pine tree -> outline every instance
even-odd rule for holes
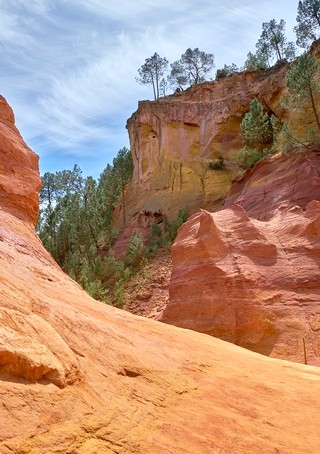
[[[246,113],[241,125],[241,132],[245,147],[239,151],[237,158],[245,167],[249,167],[271,151],[271,145],[273,141],[273,130],[271,120],[268,114],[264,111],[262,106],[258,99],[254,98],[250,104],[250,110]]]
[[[262,106],[258,99],[254,98],[250,104],[250,110],[246,113],[241,125],[242,137],[246,145],[258,149],[262,149],[271,144],[273,139],[273,133],[271,121],[269,115],[264,111]]]
[[[280,63],[283,61],[292,61],[295,57],[295,47],[293,42],[288,42],[285,36],[285,22],[282,18],[278,24],[273,18],[271,21],[262,24],[262,33],[256,45],[257,50],[259,54],[263,60],[268,62],[268,66],[271,66],[272,61],[276,60],[276,63]]]
[[[187,86],[196,85],[207,80],[214,67],[214,55],[200,50],[197,48],[194,49],[188,48],[178,61],[171,64],[171,71],[169,79],[172,86],[178,88],[182,88],[187,85]]]
[[[298,2],[297,17],[297,25],[294,29],[295,33],[296,31],[297,40],[296,42],[298,46],[305,48],[309,46],[310,42],[317,39],[320,34],[320,0],[303,0]]]
[[[146,59],[144,64],[138,69],[139,77],[135,79],[139,83],[143,85],[151,85],[153,89],[154,99],[155,100],[159,99],[160,93],[160,82],[166,70],[168,65],[168,60],[164,57],[160,57],[157,52],[151,57]]]
[[[320,83],[319,79],[320,75],[320,64],[309,53],[305,53],[293,64],[292,64],[286,76],[286,85],[288,92],[287,96],[284,97],[283,104],[287,109],[294,109],[300,111],[308,109],[312,111],[317,127],[320,131],[319,106],[318,108],[319,102],[317,97],[320,95]]]

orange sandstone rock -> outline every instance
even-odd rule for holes
[[[139,102],[138,109],[127,122],[127,126],[130,138],[130,146],[134,162],[134,172],[132,181],[127,190],[125,199],[126,223],[140,224],[144,222],[143,213],[161,213],[167,215],[170,221],[177,216],[179,209],[187,207],[191,215],[200,208],[214,211],[221,208],[231,186],[231,181],[239,172],[239,167],[236,161],[236,155],[243,145],[240,134],[240,124],[244,115],[248,110],[252,99],[257,96],[269,112],[283,117],[284,111],[280,105],[280,97],[283,91],[287,65],[275,71],[271,70],[267,75],[257,72],[240,73],[223,79],[194,86],[182,93],[161,98],[157,102],[145,101]],[[208,164],[220,155],[224,157],[226,166],[224,170],[211,170]],[[118,227],[123,227],[123,208],[120,204],[114,220]]]
[[[271,359],[210,337],[134,316],[94,301],[74,282],[62,272],[42,246],[30,222],[35,212],[27,200],[23,211],[15,191],[17,173],[4,174],[1,169],[1,178],[7,177],[7,188],[13,190],[0,199],[0,244],[0,422],[0,454],[101,453],[233,453],[237,454],[286,452],[317,454],[320,448],[319,419],[320,372],[317,368]],[[37,176],[36,161],[33,169],[29,168],[30,160],[23,158],[26,148],[21,147],[21,161]],[[30,199],[36,199],[37,177]],[[8,170],[15,166],[15,160],[5,163]],[[19,160],[20,154],[5,154]],[[319,208],[311,206],[309,216]],[[315,317],[312,326],[317,327],[319,323]],[[14,132],[8,131],[8,143]]]
[[[240,170],[235,158],[243,145],[240,132],[240,124],[253,98],[257,97],[268,113],[288,122],[296,138],[305,142],[307,137],[306,131],[314,130],[314,140],[320,140],[320,134],[316,134],[317,129],[313,113],[306,109],[285,111],[281,105],[281,98],[285,93],[285,77],[290,64],[264,71],[238,73],[220,80],[196,85],[179,94],[161,98],[157,101],[142,101],[127,123],[134,166],[133,178],[127,189],[125,199],[125,223],[124,221],[122,200],[116,211],[113,224],[119,229],[129,225],[131,229],[149,226],[151,213],[166,215],[170,221],[176,218],[180,208],[188,208],[190,215],[201,208],[212,212],[221,209],[231,186],[231,182]],[[220,155],[224,157],[226,166],[223,170],[211,170],[208,164]],[[320,40],[314,42],[311,52],[316,58],[320,59]],[[320,98],[317,94],[315,102],[320,104]]]
[[[316,151],[282,157],[272,157],[260,163],[236,183],[226,204],[228,208],[213,214],[203,211],[192,216],[180,230],[173,248],[173,266],[169,302],[161,318],[163,321],[209,334],[270,356],[304,362],[304,342],[306,347],[307,364],[320,364],[320,332],[318,324],[320,317],[319,299],[320,295],[320,250],[319,246],[320,206],[320,182],[319,177],[320,153]]]
[[[38,191],[41,187],[41,183],[38,168],[38,156],[26,145],[21,136],[14,123],[14,115],[12,109],[1,95],[0,97],[0,190],[1,204],[2,208],[9,211],[22,219],[27,220],[35,224],[38,214]]]
[[[296,150],[289,156],[279,154],[268,158],[267,162],[263,160],[257,163],[253,168],[248,170],[244,175],[233,182],[231,189],[225,202],[224,206],[228,207],[234,203],[240,204],[245,210],[249,216],[262,221],[270,220],[278,211],[285,210],[289,207],[298,206],[305,210],[307,204],[312,200],[320,200],[320,182],[319,175],[320,153],[320,144],[314,144]]]

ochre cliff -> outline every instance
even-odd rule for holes
[[[170,221],[175,218],[181,208],[188,208],[190,215],[201,208],[211,211],[216,211],[222,207],[230,188],[232,179],[240,173],[236,158],[237,153],[243,146],[240,131],[240,124],[253,98],[257,97],[268,113],[288,122],[298,140],[306,140],[306,129],[311,129],[316,125],[312,113],[304,109],[300,112],[296,109],[284,110],[281,105],[281,99],[285,92],[285,77],[290,65],[288,64],[278,68],[273,68],[263,71],[238,73],[219,80],[194,86],[181,93],[161,98],[157,101],[140,101],[138,109],[127,122],[131,151],[134,162],[134,172],[132,181],[127,188],[125,200],[125,222],[127,229],[116,248],[122,250],[128,243],[127,239],[134,228],[144,230],[156,218],[159,222],[159,216],[166,215]],[[220,155],[224,157],[226,166],[223,170],[211,170],[208,164]],[[123,207],[120,203],[114,217],[114,224],[120,231],[123,227]],[[320,40],[314,42],[310,52],[320,60]],[[320,104],[320,98],[316,96],[316,103]]]
[[[0,193],[0,316],[1,320],[0,331],[0,454],[101,453],[232,453],[237,454],[282,452],[316,454],[320,450],[319,418],[320,371],[316,368],[268,358],[211,337],[134,316],[94,301],[75,283],[63,273],[44,249],[33,228],[39,182],[35,157],[22,141],[10,120],[5,117],[0,120],[0,129],[3,140],[9,147],[0,154],[0,177],[6,190]],[[25,186],[27,196],[21,196],[19,175],[29,173]]]
[[[225,209],[213,214],[203,211],[194,215],[182,226],[172,250],[173,266],[169,302],[161,318],[165,322],[207,333],[267,355],[301,362],[305,362],[304,345],[306,350],[306,360],[308,364],[320,364],[320,247],[320,148],[313,146],[285,156],[277,155],[260,162],[233,185]]]
[[[38,214],[38,201],[37,190],[41,188],[41,183],[38,168],[38,157],[27,147],[22,138],[14,123],[14,115],[12,109],[1,95],[0,97],[0,116],[1,120],[0,139],[0,189],[1,205],[3,209],[15,214],[19,218],[27,220],[35,224]]]
[[[127,126],[129,134],[131,151],[134,162],[134,175],[126,194],[126,221],[138,225],[145,222],[145,214],[163,213],[171,220],[176,217],[179,209],[187,207],[191,214],[202,207],[214,211],[221,208],[230,188],[231,181],[240,171],[235,157],[242,146],[240,134],[240,123],[253,98],[258,96],[269,111],[281,116],[283,111],[279,104],[280,95],[283,89],[286,66],[265,76],[257,72],[239,73],[221,80],[194,86],[182,93],[159,99],[157,102],[143,101],[139,103],[139,108],[128,121]],[[208,164],[220,155],[224,157],[226,166],[224,170],[211,170]],[[120,205],[116,223],[120,226],[122,218]]]

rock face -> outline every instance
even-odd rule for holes
[[[7,192],[0,196],[0,267],[0,391],[1,395],[0,418],[0,454],[101,453],[234,453],[263,452],[318,453],[320,448],[319,419],[320,372],[317,368],[274,360],[245,350],[217,339],[134,316],[94,301],[75,283],[62,272],[42,246],[32,226],[36,209],[34,202],[37,197],[38,181],[35,156],[23,145],[19,153],[2,152],[0,178],[6,181]],[[15,169],[15,159],[27,166],[20,173],[29,171],[35,176],[29,186],[30,201],[26,196],[24,205],[18,190],[20,172],[4,174],[4,169]],[[22,143],[19,134],[15,137],[11,126],[7,140],[13,137],[15,143]],[[310,206],[309,215],[318,208]]]
[[[9,211],[22,219],[27,220],[35,224],[38,214],[38,199],[37,190],[41,188],[41,183],[38,168],[38,157],[27,147],[22,138],[14,123],[14,115],[12,109],[1,95],[0,98],[0,190],[1,204],[2,208]]]
[[[128,244],[127,237],[131,235],[133,229],[141,230],[149,227],[155,218],[165,214],[171,222],[177,215],[181,208],[188,208],[190,215],[202,208],[212,212],[221,209],[230,189],[233,178],[239,174],[239,168],[235,158],[243,145],[240,133],[240,124],[253,98],[257,97],[269,114],[273,114],[289,123],[296,138],[305,141],[306,129],[316,129],[313,113],[305,109],[300,112],[295,110],[285,111],[281,106],[281,98],[285,91],[285,77],[290,65],[285,65],[279,68],[272,68],[266,71],[238,73],[220,80],[195,86],[181,93],[161,98],[157,101],[140,101],[138,109],[127,122],[134,167],[133,179],[126,192],[125,203],[126,233],[116,246],[117,251],[122,252]],[[120,203],[114,217],[114,225],[120,230],[124,227],[123,218],[123,208]],[[211,170],[208,165],[219,156],[223,156],[226,166],[221,170]],[[320,60],[320,40],[314,42],[310,52]],[[316,103],[320,104],[320,98],[316,97]]]
[[[187,207],[191,215],[200,208],[214,211],[221,208],[230,188],[231,180],[240,172],[235,157],[242,146],[240,134],[240,124],[244,115],[249,109],[250,101],[257,96],[268,111],[283,118],[284,112],[280,105],[280,99],[283,89],[287,65],[275,71],[271,70],[265,76],[259,72],[249,72],[241,73],[213,82],[192,87],[182,93],[161,98],[157,102],[143,101],[139,103],[139,108],[128,121],[127,126],[130,138],[130,146],[134,162],[134,172],[132,181],[126,193],[126,210],[127,222],[137,225],[148,222],[147,215],[151,213],[166,214],[170,221],[177,216],[179,209]],[[211,170],[208,164],[220,155],[224,157],[226,166],[223,170]],[[122,214],[122,207],[119,205],[116,220],[117,225],[121,228]]]
[[[227,207],[235,203],[241,205],[250,217],[263,221],[268,221],[275,215],[277,211],[285,210],[289,207],[299,206],[303,211],[311,200],[320,200],[320,189],[319,166],[320,144],[314,144],[296,151],[289,156],[283,156],[277,155],[267,161],[261,161],[256,164],[254,168],[248,170],[244,175],[233,182],[231,189],[225,202],[224,206]]]
[[[308,364],[320,364],[320,273],[319,269],[320,257],[320,150],[310,151],[301,150],[301,153],[284,156],[275,156],[261,162],[253,169],[248,171],[233,187],[225,209],[213,214],[203,211],[192,216],[182,228],[172,249],[173,265],[169,302],[162,316],[163,321],[209,334],[270,356],[304,362],[304,343],[306,348],[306,359]]]

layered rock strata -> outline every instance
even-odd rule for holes
[[[180,230],[173,248],[173,268],[170,290],[169,302],[161,318],[165,322],[213,335],[263,354],[313,364],[320,364],[320,269],[320,181],[319,177],[320,151],[301,151],[287,156],[275,156],[261,162],[255,168],[248,171],[233,187],[225,209],[213,214],[203,211],[192,216]]]
[[[137,110],[127,122],[131,150],[134,162],[134,171],[133,178],[127,189],[125,199],[125,217],[122,203],[117,207],[114,217],[114,225],[120,231],[126,226],[126,231],[115,246],[117,253],[124,251],[133,230],[148,229],[153,221],[164,215],[171,221],[176,218],[180,209],[185,208],[192,214],[201,208],[213,212],[221,209],[231,186],[231,182],[239,173],[239,167],[236,161],[237,154],[243,146],[240,131],[240,124],[253,98],[257,97],[268,113],[288,122],[296,139],[305,142],[310,134],[314,134],[314,140],[320,139],[312,109],[296,109],[284,110],[280,100],[285,93],[285,77],[290,64],[262,71],[238,73],[225,78],[191,87],[184,92],[161,98],[157,101],[140,101]],[[225,167],[220,170],[214,170],[209,167],[210,162],[214,162],[221,155],[225,161]],[[310,53],[320,59],[320,40],[313,42]],[[320,103],[319,94],[314,93],[316,105]]]
[[[0,95],[0,117],[1,121],[0,136],[0,187],[1,207],[22,219],[29,220],[35,224],[38,214],[38,199],[37,190],[41,188],[41,183],[38,168],[38,157],[27,147],[15,125],[15,121],[13,111],[4,98]]]
[[[157,102],[145,101],[139,102],[139,108],[127,122],[131,150],[134,162],[134,172],[132,181],[126,193],[126,212],[127,222],[138,224],[144,221],[144,213],[163,213],[171,220],[175,218],[180,208],[189,208],[190,215],[201,207],[213,211],[221,208],[230,188],[232,179],[239,173],[239,167],[236,161],[236,156],[242,145],[240,133],[240,124],[244,115],[249,109],[250,101],[257,96],[268,111],[281,117],[285,114],[280,104],[280,98],[284,85],[284,79],[287,67],[283,67],[276,71],[270,71],[267,75],[257,72],[239,73],[221,80],[192,87],[182,93],[161,98]],[[225,159],[225,168],[221,170],[211,170],[208,164],[214,160],[221,156]],[[123,207],[119,206],[115,217],[117,226],[121,226]]]
[[[318,423],[320,416],[318,400],[320,389],[320,373],[316,368],[267,358],[213,338],[134,316],[94,301],[74,282],[63,273],[44,249],[34,231],[35,205],[39,183],[35,155],[7,127],[5,118],[0,120],[0,133],[15,140],[14,154],[5,151],[0,156],[1,181],[6,181],[7,192],[0,194],[0,368],[0,450],[1,454],[100,453],[207,453],[230,452],[237,454],[252,452],[318,453],[320,446]],[[27,180],[26,193],[30,195],[21,203],[21,193],[15,189],[19,184],[19,172],[6,172],[16,167],[16,162],[27,165],[22,173],[30,170],[35,177]]]

